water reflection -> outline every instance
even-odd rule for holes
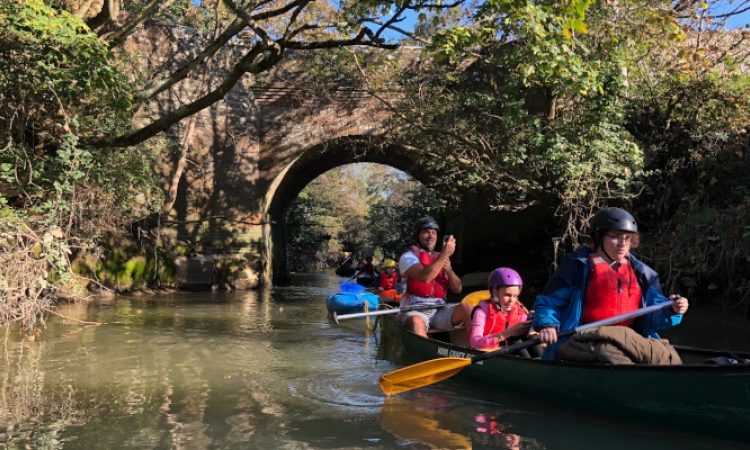
[[[32,342],[15,333],[4,330],[0,368],[0,447],[60,449],[283,449],[522,448],[600,448],[606,436],[617,434],[617,443],[608,443],[609,448],[659,449],[672,444],[695,449],[717,448],[716,442],[629,425],[625,434],[619,422],[594,422],[590,418],[503,396],[487,402],[487,387],[468,386],[457,379],[395,397],[384,397],[377,383],[377,376],[413,362],[387,337],[367,330],[364,320],[352,320],[337,326],[328,319],[324,301],[342,280],[322,274],[298,278],[300,285],[257,292],[185,293],[118,299],[115,305],[61,306],[59,312],[67,318],[51,317],[46,330]]]
[[[515,428],[520,417],[534,419],[534,415],[530,415],[523,411],[506,409],[500,405],[479,400],[468,401],[460,394],[451,390],[441,390],[427,389],[423,391],[414,391],[403,397],[386,397],[380,413],[380,423],[383,429],[397,438],[400,446],[413,450],[434,449],[461,449],[484,450],[494,449],[525,450],[534,450],[546,448],[544,444],[529,436],[522,436]]]
[[[495,414],[479,414],[475,416],[475,422],[477,423],[476,432],[481,436],[481,440],[484,448],[500,448],[512,450],[520,450],[521,436],[517,434],[506,432],[507,426],[498,421],[499,419]]]
[[[179,294],[150,298],[118,299],[116,307],[64,306],[59,311],[64,318],[50,320],[48,329],[33,343],[7,332],[3,348],[0,420],[0,444],[52,448],[237,448],[278,448],[290,444],[290,425],[333,410],[377,408],[383,400],[368,368],[373,364],[369,347],[374,335],[330,326],[323,301],[332,288],[311,289],[298,287],[264,292]]]
[[[380,423],[383,429],[400,439],[410,442],[409,448],[414,449],[424,448],[431,449],[472,449],[471,439],[464,434],[465,430],[451,413],[441,413],[440,409],[445,406],[443,396],[436,395],[423,398],[418,401],[409,400],[393,397],[386,397],[380,413]]]

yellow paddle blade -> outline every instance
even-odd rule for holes
[[[489,290],[482,290],[478,291],[468,294],[462,301],[462,303],[468,303],[472,305],[472,306],[476,306],[480,301],[487,300],[490,298],[490,294]]]
[[[385,394],[391,395],[439,382],[452,376],[459,372],[465,367],[471,364],[471,358],[458,358],[452,357],[435,359],[413,365],[382,375],[379,379],[379,383],[381,388]]]

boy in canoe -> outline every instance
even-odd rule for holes
[[[490,299],[479,302],[472,312],[472,325],[470,339],[471,347],[478,349],[496,350],[498,347],[527,340],[531,325],[531,319],[525,307],[519,302],[519,298],[523,284],[521,277],[515,270],[504,267],[493,270],[488,279],[488,287],[490,294]],[[528,358],[540,358],[543,349],[540,344],[526,349],[520,350],[517,355]]]
[[[399,269],[407,280],[407,289],[401,300],[401,308],[420,305],[444,305],[449,288],[453,293],[460,293],[462,289],[461,280],[451,268],[450,256],[455,252],[456,242],[454,236],[445,236],[441,253],[435,251],[438,240],[439,227],[436,221],[428,216],[417,220],[413,227],[415,244],[402,254],[399,261]],[[428,329],[433,328],[450,331],[464,323],[468,329],[471,325],[471,304],[461,303],[444,307],[407,312],[400,318],[406,328],[426,338]]]
[[[591,245],[565,255],[541,294],[537,296],[534,308],[533,328],[539,332],[541,341],[547,344],[542,359],[555,360],[562,341],[557,339],[558,333],[573,329],[580,325],[594,322],[672,300],[673,304],[641,317],[617,324],[630,327],[643,337],[659,339],[657,331],[677,326],[688,309],[688,299],[674,295],[669,299],[663,295],[658,275],[654,270],[634,257],[629,251],[639,245],[638,227],[633,216],[625,210],[616,207],[599,210],[592,218],[590,224]]]
[[[385,259],[382,266],[383,267],[383,271],[379,273],[377,284],[377,293],[380,297],[392,300],[397,300],[401,297],[396,290],[401,278],[399,274],[396,270],[396,262],[392,259]]]

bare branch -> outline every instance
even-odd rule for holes
[[[410,118],[406,115],[389,101],[373,90],[365,89],[364,91],[380,102],[396,116],[425,134],[433,134],[449,136],[454,138],[463,143],[468,147],[480,151],[484,150],[482,146],[475,143],[458,134],[444,128],[425,126]],[[471,161],[457,157],[451,153],[450,157],[454,159],[458,165],[465,169],[471,166]],[[365,79],[369,78],[361,66],[357,58],[353,58],[358,69]]]
[[[421,8],[445,9],[449,9],[463,4],[466,1],[462,0],[458,0],[452,3],[424,3],[419,5],[418,7]],[[409,9],[415,9],[414,7]]]
[[[133,16],[120,28],[109,36],[102,37],[110,41],[110,46],[114,46],[121,45],[130,34],[147,19],[155,15],[157,11],[160,11],[166,8],[174,2],[174,0],[151,0],[146,6]],[[114,21],[117,17],[112,17]]]
[[[245,11],[240,8],[236,6],[232,0],[224,0],[224,3],[234,12],[239,16],[245,26],[250,28],[263,40],[265,45],[269,45],[272,41],[266,32],[262,28],[258,26],[256,20],[249,16]],[[305,2],[308,0],[303,0],[301,1]]]
[[[285,47],[290,49],[305,50],[309,50],[331,48],[335,48],[345,46],[363,45],[387,49],[396,49],[400,46],[397,44],[385,44],[380,41],[373,41],[374,35],[368,28],[363,27],[355,37],[348,39],[321,41],[323,42],[289,42],[285,43]],[[300,27],[306,29],[306,27]],[[368,37],[371,39],[366,39]]]
[[[178,122],[182,119],[198,112],[210,106],[224,97],[240,79],[246,73],[261,73],[271,68],[281,59],[282,53],[275,47],[269,47],[259,44],[244,56],[219,86],[211,92],[189,104],[180,107],[142,128],[131,133],[117,137],[104,137],[82,140],[86,145],[97,147],[124,147],[131,146],[141,143]],[[266,53],[266,57],[256,61],[259,56]]]
[[[73,15],[79,18],[84,18],[88,12],[91,7],[93,0],[86,0],[86,2],[82,5],[77,10],[73,11]]]
[[[237,19],[216,39],[198,55],[193,59],[165,78],[156,81],[146,88],[137,93],[135,97],[136,101],[143,101],[152,97],[170,88],[179,82],[187,78],[196,70],[203,65],[214,55],[234,36],[245,27],[243,20]]]
[[[287,33],[285,33],[283,40],[285,41],[289,39],[292,28],[292,26],[297,20],[299,16],[299,15],[304,9],[309,2],[307,2],[295,10],[292,15],[289,22]]]
[[[429,41],[418,35],[411,32],[405,30],[399,27],[392,25],[390,21],[386,24],[378,20],[370,18],[362,20],[363,24],[365,22],[373,23],[381,27],[377,34],[379,36],[382,30],[389,29],[395,31],[415,41],[422,43],[426,45]]]
[[[389,26],[394,23],[399,22],[403,20],[402,14],[406,11],[407,7],[402,5],[390,19],[385,22],[385,24],[380,27],[376,34],[376,37],[379,38],[381,33]]]
[[[713,15],[705,17],[708,19],[722,19],[731,17],[739,15],[744,13],[750,11],[750,6],[749,6],[742,9],[739,9],[722,14]]]

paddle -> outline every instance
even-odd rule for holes
[[[398,308],[382,309],[360,313],[356,313],[341,315],[337,315],[334,311],[333,316],[334,320],[338,325],[339,320],[380,315],[393,314],[417,310],[436,309],[456,304],[454,303],[444,303],[446,304],[434,305],[418,305],[410,307]]]
[[[338,316],[334,312],[333,316],[334,320],[338,325],[338,320],[379,315],[389,314],[393,314],[415,310],[440,308],[456,303],[447,303],[440,305],[419,305],[411,307],[400,308],[380,310],[371,311],[360,313],[356,313]],[[475,305],[479,298],[484,296],[487,293],[484,299],[489,298],[489,291],[480,291],[478,296],[477,292],[469,294],[462,300],[463,303],[470,302]]]
[[[513,352],[539,344],[541,339],[534,339],[512,345],[499,350],[476,355],[470,358],[461,358],[451,357],[434,359],[403,368],[383,375],[379,379],[379,384],[384,393],[390,395],[429,385],[446,379],[456,374],[471,364]],[[674,301],[669,301],[639,309],[633,312],[579,326],[573,329],[558,334],[558,338],[570,336],[578,332],[600,326],[609,325],[625,320],[647,314],[672,305]]]

